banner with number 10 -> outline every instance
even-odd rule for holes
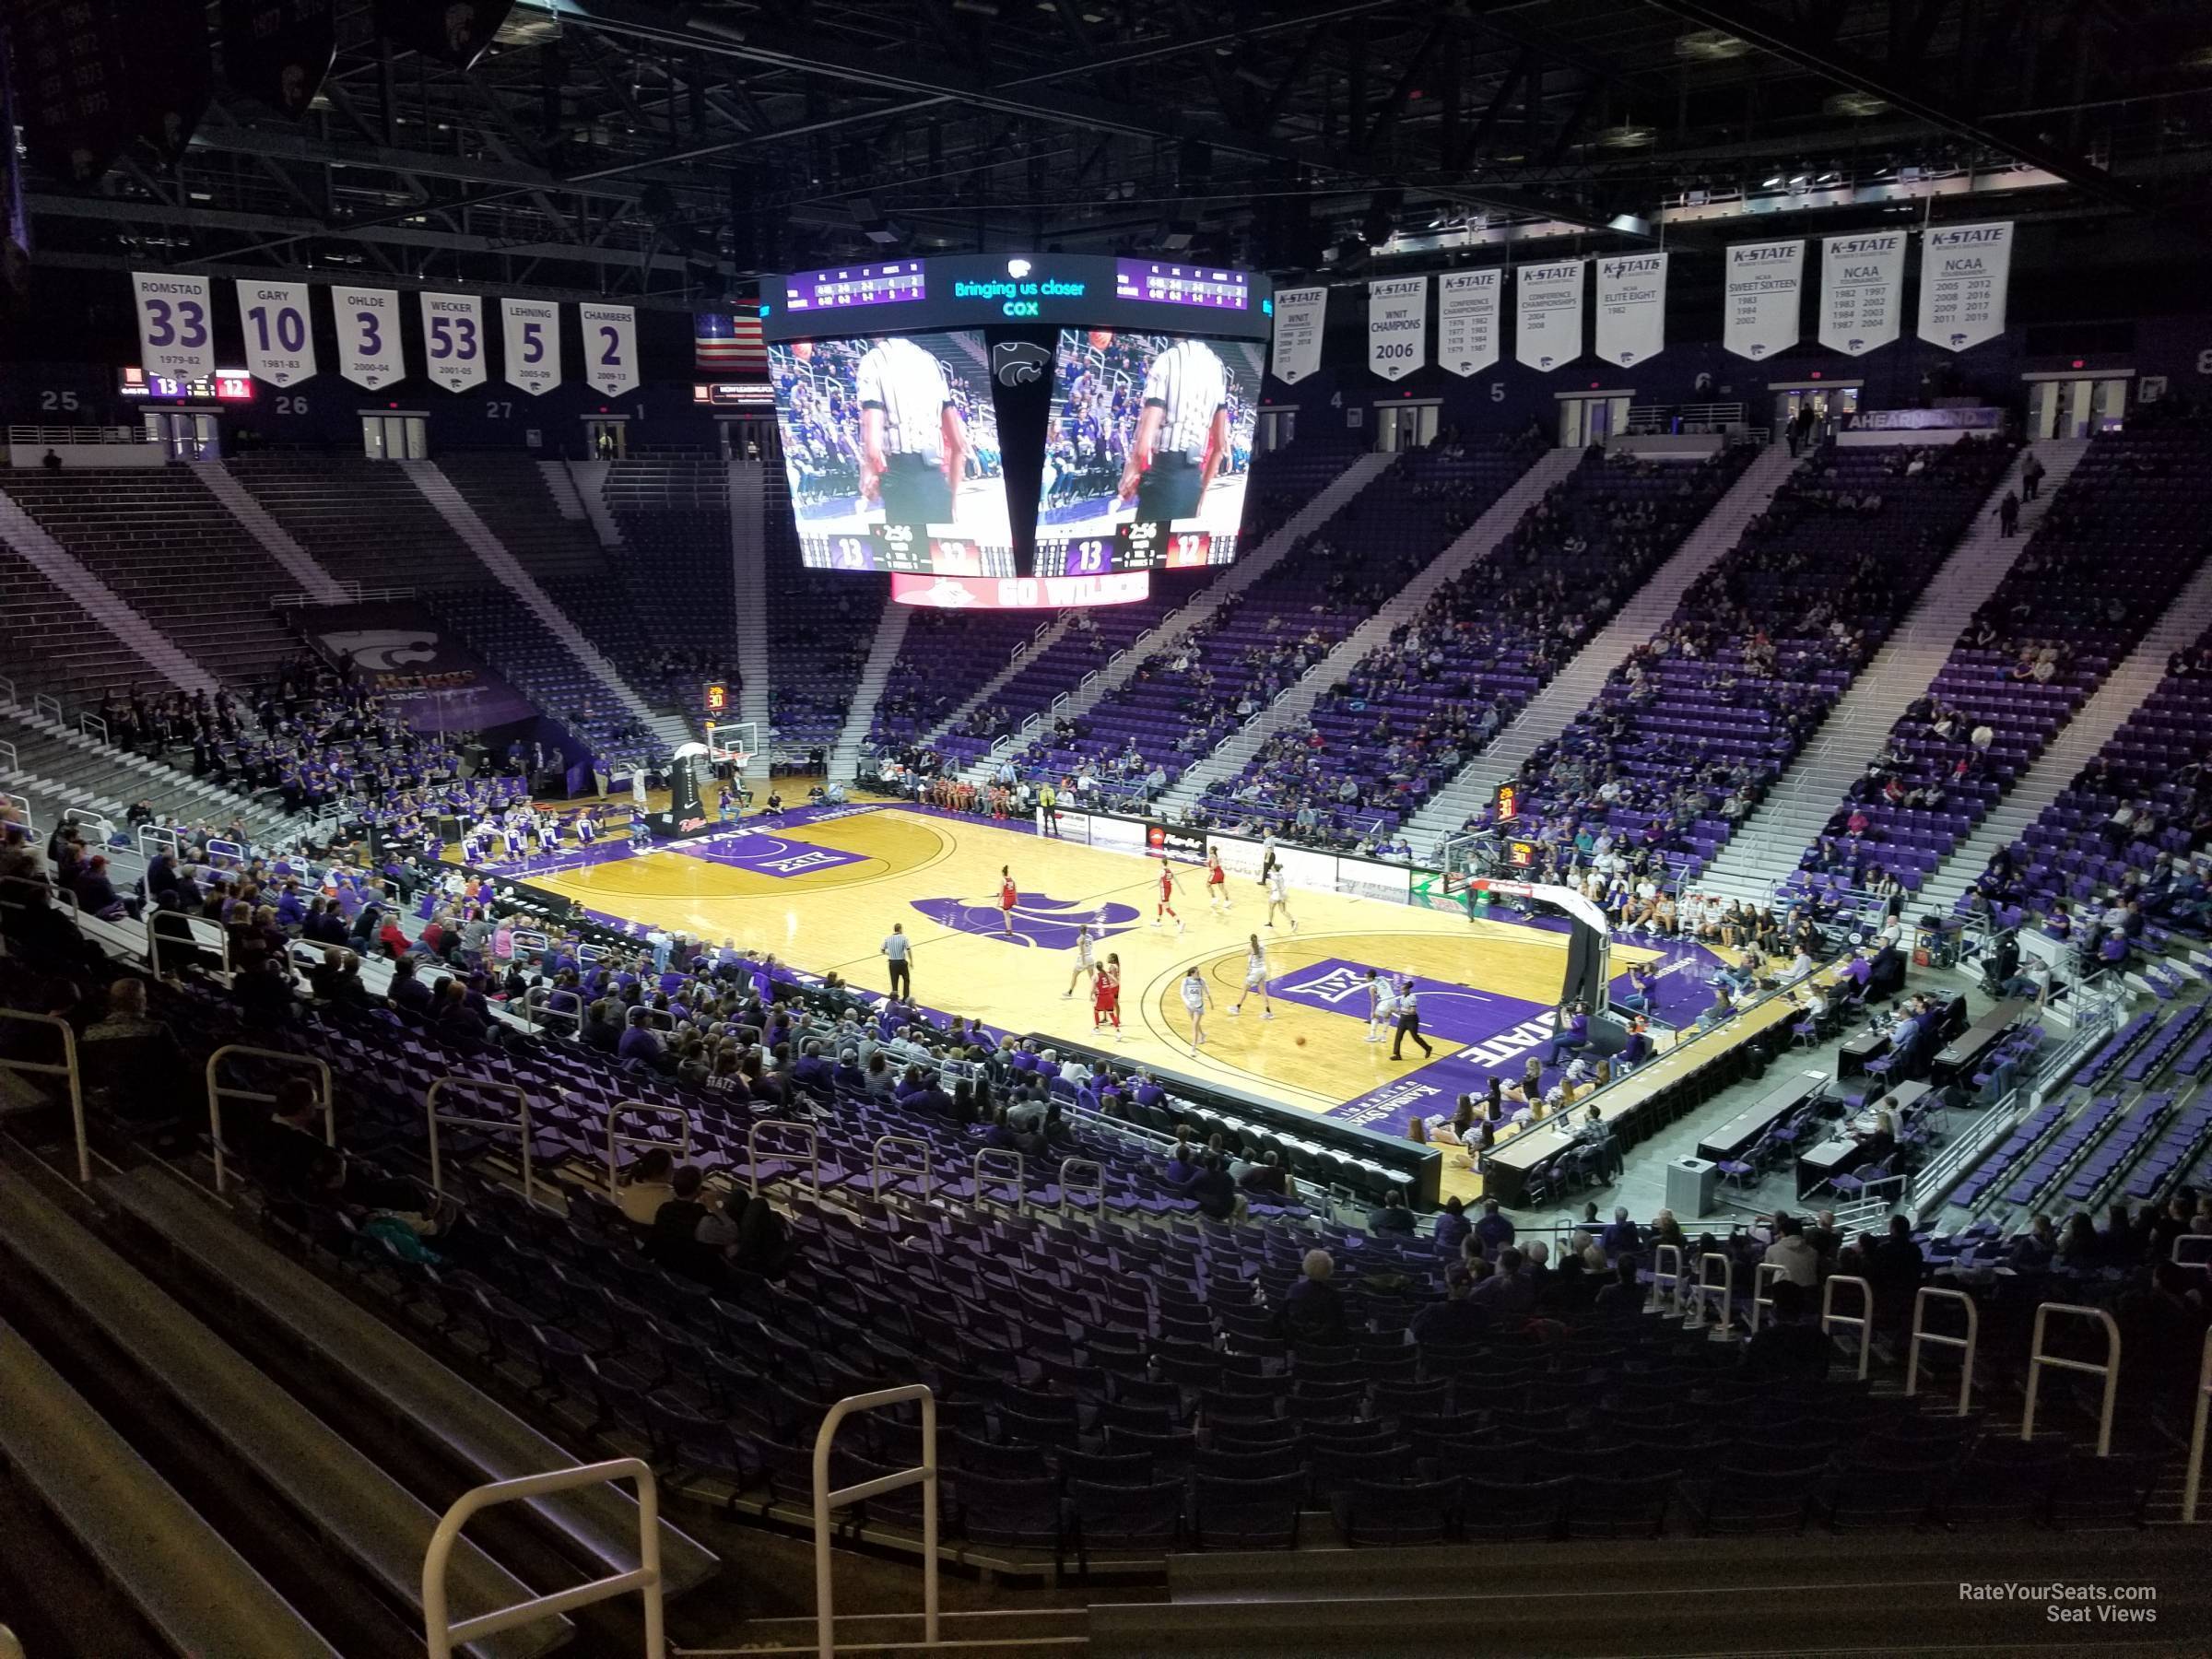
[[[272,386],[286,388],[313,377],[318,371],[310,312],[310,288],[306,283],[241,279],[235,284],[248,371],[253,377]]]

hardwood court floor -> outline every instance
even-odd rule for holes
[[[888,807],[782,828],[746,819],[760,839],[709,858],[666,850],[526,877],[600,912],[767,951],[800,970],[839,972],[861,989],[888,990],[880,941],[900,922],[913,943],[914,996],[925,1006],[1010,1029],[1088,1040],[1093,1031],[1087,987],[1068,1000],[1076,919],[1098,913],[1110,932],[1098,949],[1121,956],[1127,1060],[1207,1077],[1317,1112],[1345,1104],[1459,1048],[1432,1030],[1441,1023],[1485,1037],[1542,1014],[1559,996],[1567,965],[1564,935],[1355,897],[1294,891],[1300,932],[1265,929],[1265,898],[1252,879],[1230,877],[1230,915],[1208,914],[1202,868],[1176,865],[1185,932],[1151,926],[1159,865],[1131,854],[1060,842],[979,820]],[[1366,965],[1442,982],[1423,994],[1435,1055],[1389,1059],[1390,1042],[1366,1043],[1366,995],[1351,984]],[[1242,986],[1247,935],[1258,930],[1267,946],[1276,1018],[1264,1021],[1256,994],[1239,1018],[1226,1016]],[[1217,999],[1205,1047],[1193,1052],[1178,985],[1195,962]],[[1001,865],[1010,866],[1020,898],[1015,938],[1002,936],[996,899]],[[1653,953],[1617,944],[1616,973]],[[1439,999],[1465,999],[1453,1017],[1443,1018]],[[1297,1001],[1282,994],[1286,981],[1306,988]]]

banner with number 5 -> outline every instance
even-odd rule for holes
[[[562,379],[559,329],[559,308],[558,302],[510,300],[501,300],[505,355],[505,380],[535,396],[557,387]]]
[[[368,390],[378,390],[404,379],[405,369],[400,333],[399,295],[394,290],[366,289],[335,287],[331,291],[340,353],[341,374]]]
[[[308,284],[241,278],[235,285],[249,373],[269,385],[285,388],[314,376],[319,372],[312,330]]]
[[[209,280],[205,277],[134,272],[133,276],[142,347],[141,363],[147,373],[188,381],[211,379],[216,366],[209,303]]]
[[[634,306],[582,302],[579,307],[588,384],[605,396],[618,396],[638,388],[641,383],[637,359]]]
[[[479,296],[423,292],[418,295],[426,359],[429,378],[449,392],[460,392],[483,383],[487,378],[483,335],[483,302]]]

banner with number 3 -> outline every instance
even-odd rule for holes
[[[483,301],[479,296],[427,292],[418,295],[426,359],[429,379],[450,392],[459,392],[485,383],[487,374],[483,335]]]
[[[313,377],[318,371],[311,322],[309,284],[241,278],[236,284],[238,305],[249,373],[267,384],[284,389]]]
[[[133,282],[139,320],[142,366],[147,373],[186,381],[211,380],[216,365],[209,302],[209,281],[206,277],[134,272]]]
[[[396,382],[405,376],[400,329],[399,297],[396,291],[334,287],[331,291],[339,346],[341,372],[345,378],[372,392]]]
[[[637,359],[635,313],[632,306],[587,302],[579,305],[587,382],[594,390],[606,396],[619,396],[641,386]]]
[[[562,379],[559,326],[559,307],[558,302],[512,300],[501,300],[505,359],[505,380],[535,396],[555,388]]]

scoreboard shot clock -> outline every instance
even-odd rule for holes
[[[710,724],[721,723],[733,710],[733,701],[728,685],[724,682],[706,682],[702,687],[700,700],[701,712]]]

